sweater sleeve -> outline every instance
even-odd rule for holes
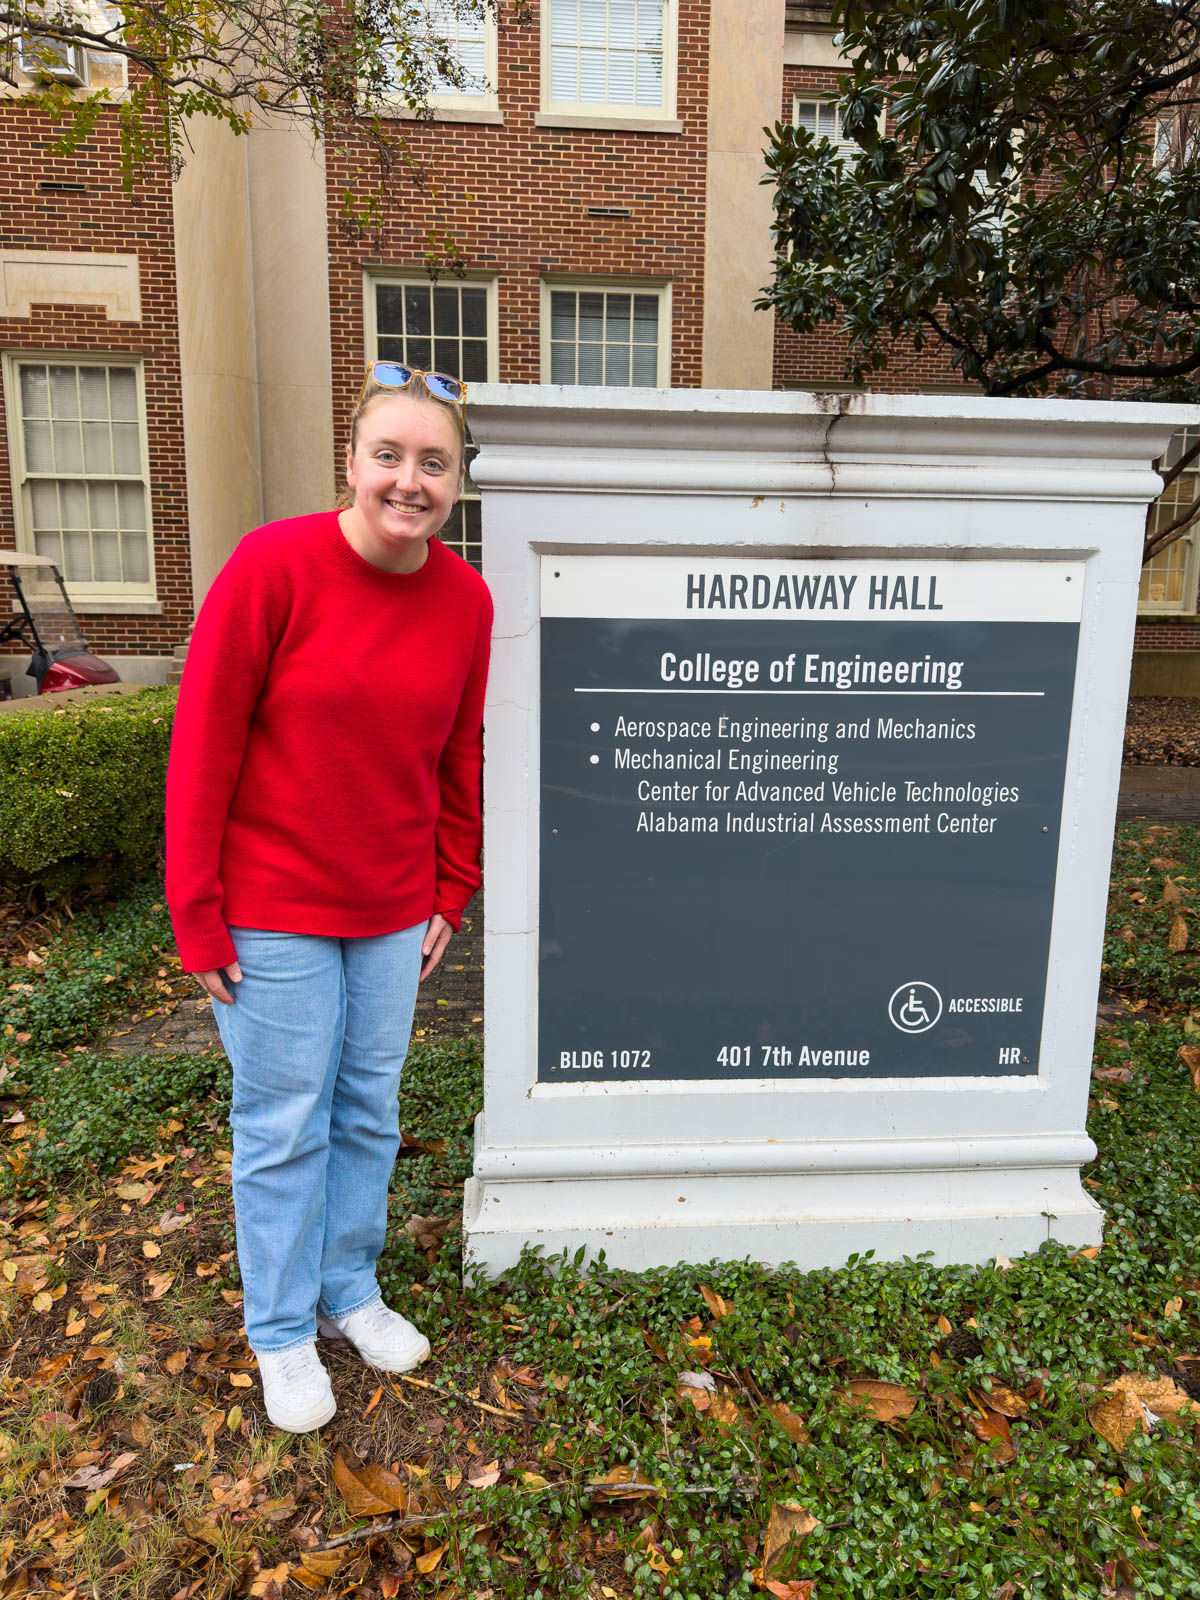
[[[217,969],[234,961],[237,954],[224,919],[220,863],[226,821],[244,756],[250,725],[278,636],[283,598],[264,567],[253,538],[243,539],[217,577],[200,609],[189,646],[174,722],[166,785],[166,893],[183,970],[193,972]]]
[[[435,838],[436,858],[436,888],[434,909],[458,930],[464,909],[481,882],[480,862],[482,833],[482,719],[490,653],[493,608],[490,596],[485,592],[480,611],[472,660],[451,734],[443,750],[438,769],[440,804]]]

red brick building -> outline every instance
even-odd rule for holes
[[[826,6],[785,0],[540,0],[506,4],[479,24],[441,14],[470,82],[433,95],[431,121],[400,120],[411,154],[365,229],[344,217],[345,193],[375,183],[369,147],[355,129],[335,130],[315,152],[301,130],[263,125],[242,140],[200,123],[181,179],[158,174],[131,196],[120,187],[114,112],[103,112],[86,144],[69,158],[53,154],[54,128],[25,104],[19,66],[0,87],[0,330],[5,422],[0,434],[0,547],[32,548],[59,558],[90,643],[130,680],[162,681],[187,637],[196,604],[242,531],[260,521],[333,503],[344,425],[369,358],[392,357],[486,381],[844,390],[844,344],[832,330],[801,339],[752,306],[771,269],[770,192],[760,184],[763,125],[792,117],[839,138],[834,106],[838,59]],[[1144,577],[1139,669],[1146,688],[1183,686],[1200,658],[1196,553],[1189,538],[1165,553]],[[872,386],[906,393],[962,387],[933,353],[894,363]],[[478,559],[479,509],[468,495],[450,535]],[[430,241],[452,236],[460,269],[430,278]],[[113,77],[111,57],[77,61],[83,82]],[[18,693],[29,692],[20,656],[0,657]]]

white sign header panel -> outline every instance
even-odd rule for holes
[[[1085,568],[1082,562],[1054,561],[803,560],[676,556],[555,555],[542,557],[542,617],[750,621],[802,617],[808,620],[1003,622],[1080,622]]]

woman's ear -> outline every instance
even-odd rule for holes
[[[353,452],[351,446],[347,444],[345,450],[345,480],[348,487],[352,489],[355,488],[353,472]]]

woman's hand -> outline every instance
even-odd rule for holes
[[[222,969],[195,973],[194,976],[209,996],[226,1004],[233,1004],[233,997],[222,980],[227,978],[230,983],[239,983],[243,980],[240,968],[236,960]]]
[[[441,914],[435,913],[429,923],[422,946],[423,963],[420,974],[421,982],[436,968],[454,931],[451,925]]]

